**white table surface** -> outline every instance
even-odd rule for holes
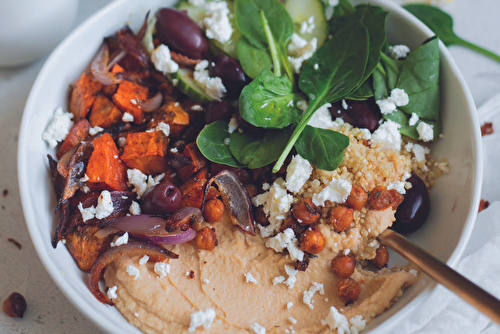
[[[12,319],[0,311],[0,333],[51,334],[65,334],[102,333],[99,329],[83,316],[76,309],[59,290],[46,272],[35,251],[25,224],[19,196],[17,173],[17,150],[18,132],[25,103],[32,85],[47,56],[32,64],[22,67],[0,70],[0,166],[0,303],[15,291],[25,296],[28,307],[23,319]],[[437,3],[454,17],[456,33],[463,38],[500,54],[500,0],[442,0]],[[459,46],[451,46],[449,50],[467,82],[477,107],[500,92],[500,63],[495,62],[479,54]],[[111,0],[81,0],[75,26],[107,4]],[[14,239],[22,245],[22,249],[18,249],[8,238]],[[485,183],[497,176],[485,175]],[[484,198],[492,203],[500,198]]]

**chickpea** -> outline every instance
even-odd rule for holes
[[[392,205],[392,197],[390,193],[385,187],[381,186],[376,186],[371,192],[368,199],[371,207],[375,210],[383,210]]]
[[[300,241],[300,250],[313,254],[318,254],[323,250],[324,246],[324,239],[322,234],[319,229],[320,228],[314,227],[309,227],[302,235]]]
[[[205,227],[196,233],[195,241],[198,249],[211,250],[216,246],[217,246],[218,242],[215,229],[209,227]]]
[[[381,244],[377,250],[376,249],[376,254],[375,258],[371,259],[370,261],[376,266],[380,269],[385,266],[387,265],[389,258],[389,254],[386,246],[382,245]]]
[[[268,226],[269,224],[269,222],[266,214],[264,211],[263,206],[259,206],[259,207],[254,208],[253,216],[254,216],[255,221],[259,224],[263,226]]]
[[[248,184],[244,185],[247,191],[250,198],[252,198],[258,195],[258,187],[253,184]]]
[[[328,216],[330,222],[338,232],[342,232],[350,226],[354,219],[353,213],[353,209],[348,208],[344,206],[337,206],[329,210],[329,218]]]
[[[213,186],[210,186],[210,187],[206,195],[205,200],[206,201],[208,201],[212,199],[218,198],[220,196],[220,192]]]
[[[342,278],[346,278],[350,277],[353,273],[355,269],[356,263],[356,259],[352,257],[346,256],[340,256],[332,260],[332,268],[336,274],[338,276]]]
[[[291,217],[286,218],[284,222],[282,224],[280,228],[280,232],[282,232],[289,228],[291,228],[294,232],[297,238],[301,235],[306,231],[306,227],[299,225],[297,221],[292,217],[294,216],[289,216]]]
[[[224,212],[225,207],[222,201],[218,199],[212,199],[206,202],[205,203],[203,213],[206,221],[210,223],[214,223],[218,222],[221,218]]]
[[[365,205],[368,199],[368,195],[366,191],[361,187],[357,185],[353,185],[350,193],[346,201],[348,206],[354,210],[361,210]]]
[[[301,226],[308,225],[313,225],[317,222],[320,217],[319,208],[318,210],[317,206],[313,203],[311,197],[303,199],[297,204],[292,208],[292,213],[294,217]]]
[[[391,196],[391,200],[392,208],[393,210],[397,210],[398,206],[401,204],[404,199],[404,196],[396,190],[394,189],[390,189],[389,192]]]
[[[337,294],[341,300],[347,304],[354,303],[358,298],[360,294],[361,290],[361,285],[357,282],[350,278],[342,278],[338,283],[336,289]]]

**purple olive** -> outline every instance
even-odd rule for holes
[[[379,109],[372,98],[364,101],[346,100],[345,101],[348,107],[346,111],[343,106],[341,101],[334,104],[331,109],[331,114],[334,119],[340,117],[346,122],[357,128],[367,128],[372,132],[377,129],[381,115]]]
[[[234,98],[238,97],[241,92],[243,88],[248,82],[244,72],[239,62],[235,59],[226,55],[222,54],[215,57],[210,64],[209,69],[209,73],[210,77],[220,77],[227,91],[226,97],[230,98]]]
[[[142,212],[146,214],[164,214],[173,213],[181,207],[182,195],[178,187],[173,184],[169,182],[161,183],[148,190],[142,199],[141,206]]]
[[[395,214],[396,220],[391,228],[401,233],[410,233],[415,231],[423,225],[429,215],[430,209],[430,199],[428,190],[422,179],[413,173],[407,181],[411,183],[412,187],[406,191],[403,202],[399,206]]]
[[[173,51],[184,55],[192,59],[202,59],[204,54],[208,51],[209,45],[208,40],[200,27],[184,12],[169,8],[163,8],[157,11],[156,18],[157,18],[156,27],[156,33],[161,43],[166,45]]]
[[[213,123],[211,122],[222,120],[229,121],[233,113],[233,107],[228,101],[222,100],[220,101],[214,100],[209,103],[206,110],[205,119],[205,123],[208,124]]]

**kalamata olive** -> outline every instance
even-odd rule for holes
[[[205,123],[208,124],[213,123],[211,122],[222,120],[229,121],[233,113],[233,108],[231,104],[227,101],[223,100],[219,101],[218,100],[214,100],[209,103],[206,110],[205,119]]]
[[[141,206],[142,212],[146,214],[165,214],[174,212],[180,208],[182,199],[182,195],[179,189],[173,184],[169,182],[161,183],[148,190],[142,199]]]
[[[373,99],[371,98],[364,101],[346,100],[347,106],[345,110],[342,101],[337,102],[332,106],[331,111],[332,116],[334,119],[340,117],[346,122],[355,127],[369,129],[371,133],[378,127],[381,116],[380,112]]]
[[[241,92],[242,88],[248,83],[244,72],[239,62],[235,59],[226,55],[222,54],[217,56],[210,62],[209,69],[209,73],[210,77],[220,77],[227,91],[226,97],[230,98],[234,98],[238,97]]]
[[[396,220],[391,228],[401,233],[410,233],[415,231],[423,225],[429,215],[430,207],[430,199],[428,190],[421,178],[412,173],[411,177],[407,181],[411,183],[412,187],[406,191],[403,202],[399,206],[395,214]]]
[[[163,8],[157,11],[156,18],[157,18],[156,27],[156,33],[161,43],[167,45],[172,51],[177,52],[193,59],[202,59],[204,54],[208,51],[209,45],[208,40],[202,30],[186,13],[170,8]]]

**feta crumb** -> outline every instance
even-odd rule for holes
[[[98,203],[96,209],[95,217],[98,219],[102,219],[108,217],[114,210],[113,202],[112,201],[110,192],[107,190],[103,190],[100,195],[98,199]]]
[[[393,100],[387,99],[380,99],[382,100],[377,100],[376,103],[379,107],[382,114],[387,115],[385,114],[389,114],[396,110],[396,105]]]
[[[108,288],[107,293],[107,297],[110,299],[116,299],[118,297],[116,293],[117,289],[117,286],[113,286],[113,287]]]
[[[268,183],[263,183],[262,185],[262,189],[265,191],[269,190],[270,188],[270,184]]]
[[[141,265],[145,265],[148,262],[149,258],[149,256],[148,255],[144,255],[139,261],[140,266]]]
[[[299,74],[300,73],[303,62],[310,58],[313,55],[317,48],[317,41],[316,37],[313,38],[308,42],[297,34],[295,33],[291,36],[291,41],[288,46],[288,58],[293,69],[295,73]]]
[[[349,181],[340,179],[333,179],[329,184],[329,185],[322,189],[320,193],[313,194],[312,201],[316,206],[324,206],[326,201],[341,203],[345,202],[351,191],[352,187],[351,183]]]
[[[205,0],[189,0],[188,2],[193,5],[196,6],[200,6],[204,4]]]
[[[82,216],[83,223],[89,220],[94,218],[96,212],[96,208],[93,206],[87,208],[83,208],[83,204],[81,202],[78,204],[78,208]]]
[[[221,78],[217,77],[210,77],[208,70],[208,60],[203,60],[195,66],[195,70],[193,73],[193,77],[196,83],[204,90],[206,94],[210,96],[211,98],[221,100],[219,99],[223,98],[226,92],[227,91],[222,82]]]
[[[297,322],[297,320],[295,318],[291,317],[288,318],[289,320],[292,324],[296,324]]]
[[[103,128],[98,126],[94,126],[89,129],[89,134],[93,136],[100,132],[102,132],[104,129]]]
[[[417,127],[417,131],[419,135],[419,139],[423,140],[424,142],[431,141],[434,137],[433,125],[423,122],[420,122]]]
[[[139,203],[135,202],[137,201],[132,201],[132,202],[129,209],[129,213],[132,215],[140,215],[141,213],[141,209]]]
[[[131,99],[130,102],[135,105],[139,104],[138,103],[137,99]]]
[[[266,328],[260,325],[256,322],[252,324],[250,326],[250,330],[251,330],[256,334],[265,334],[266,332]]]
[[[409,126],[413,126],[414,125],[418,122],[419,118],[417,114],[416,113],[412,113],[412,114],[409,120]]]
[[[413,151],[415,158],[418,162],[425,161],[425,155],[430,153],[430,149],[421,145],[417,144],[409,143],[406,145],[407,151]]]
[[[234,117],[232,117],[229,122],[228,127],[228,133],[230,134],[234,132],[238,127],[237,119]]]
[[[191,314],[190,319],[190,324],[188,330],[190,332],[194,332],[197,327],[202,326],[206,329],[209,329],[212,323],[216,316],[216,311],[212,308],[208,308],[204,310],[200,310]]]
[[[205,279],[202,281],[206,284],[209,284],[210,282],[210,280],[206,279]]]
[[[221,43],[225,43],[229,41],[233,32],[228,15],[230,12],[226,1],[218,1],[216,2],[211,2],[207,3],[204,7],[206,11],[205,17],[202,22],[202,24],[206,30],[205,32],[207,37],[218,41]]]
[[[273,281],[273,285],[276,285],[285,281],[285,277],[283,276],[276,276],[278,277],[274,277],[272,283]]]
[[[350,334],[350,330],[348,320],[343,314],[339,313],[337,309],[333,306],[331,306],[328,314],[325,320],[321,320],[321,324],[324,326],[328,325],[332,330],[337,329],[338,334]]]
[[[74,123],[72,120],[74,114],[67,112],[63,112],[62,108],[60,107],[55,110],[53,119],[52,120],[47,127],[45,131],[42,135],[42,139],[46,141],[51,149],[57,147],[57,143],[63,141],[70,130],[73,127]]]
[[[135,312],[134,315],[135,317],[139,317],[139,313],[137,312]]]
[[[324,289],[323,284],[318,284],[320,283],[313,282],[309,289],[303,292],[303,301],[310,309],[314,309],[314,300],[312,300],[314,293],[318,292],[322,295],[324,295]]]
[[[406,92],[402,89],[398,88],[394,88],[391,92],[389,97],[385,99],[377,100],[376,102],[380,109],[383,114],[389,114],[396,110],[396,107],[406,106],[409,102],[409,97]]]
[[[285,231],[278,233],[275,237],[269,238],[266,242],[266,247],[274,249],[278,253],[283,251],[286,248],[290,254],[291,260],[295,261],[296,260],[302,261],[304,256],[304,252],[299,249],[297,240],[294,232],[291,228],[287,228]]]
[[[338,124],[333,121],[329,109],[332,105],[330,103],[326,103],[315,111],[313,115],[307,124],[316,128],[329,129],[337,127]],[[305,109],[307,109],[307,105],[306,104]]]
[[[292,305],[293,307],[293,302],[288,302],[286,306],[288,308],[286,309],[291,309]]]
[[[125,112],[122,117],[122,121],[125,122],[133,122],[134,120],[134,116],[128,112]]]
[[[79,189],[85,193],[89,193],[90,192],[90,188],[86,185],[82,185],[84,186],[80,187],[81,188]]]
[[[170,264],[163,262],[156,262],[154,266],[154,271],[158,276],[158,278],[162,278],[166,276],[166,275],[170,273],[170,268],[171,270]],[[189,272],[187,272],[186,275],[189,276]]]
[[[168,137],[170,134],[170,125],[163,122],[160,122],[156,127],[148,130],[145,132],[150,132],[161,131],[165,134],[164,135]]]
[[[390,57],[394,59],[405,59],[410,52],[410,48],[408,46],[404,45],[395,45],[393,46],[389,46],[387,50],[389,54]]]
[[[313,65],[314,70],[318,70],[319,69],[319,65],[317,63]]]
[[[399,151],[401,148],[401,141],[402,143],[401,135],[399,131],[400,125],[395,122],[391,120],[387,120],[386,122],[382,123],[376,131],[372,135],[371,143],[374,144],[381,143],[383,149],[387,149],[391,148]]]
[[[361,331],[365,329],[366,325],[366,320],[362,318],[364,317],[361,315],[357,315],[349,319],[350,329],[350,333],[353,334],[357,334]]]
[[[342,106],[344,110],[347,110],[348,109],[348,105],[345,99],[342,99]]]
[[[417,277],[418,275],[418,271],[414,269],[410,269],[408,272],[411,274],[412,274]]]
[[[251,283],[258,284],[257,280],[255,279],[251,273],[247,273],[244,275],[247,283]]]
[[[165,177],[164,173],[158,175],[154,177],[150,175],[147,176],[137,169],[128,169],[127,172],[128,181],[129,185],[135,187],[132,191],[136,193],[138,199],[144,194],[146,190],[159,184],[161,180]]]
[[[293,289],[295,283],[297,279],[296,276],[298,272],[298,270],[291,266],[287,265],[285,265],[285,272],[287,273],[288,277],[288,279],[283,283],[288,286],[289,289]]]
[[[343,252],[343,253],[346,257],[350,252],[350,249],[344,249]]]
[[[308,102],[305,100],[301,100],[297,102],[297,107],[303,111],[307,111],[308,106]]]
[[[129,243],[128,242],[129,237],[128,232],[125,232],[122,236],[118,237],[115,241],[110,243],[111,247],[114,247],[122,245]]]
[[[137,268],[131,265],[128,265],[126,269],[126,272],[131,276],[135,276],[134,280],[136,280],[139,276],[140,278],[140,270]]]
[[[169,73],[173,73],[178,72],[179,66],[176,62],[171,59],[170,49],[165,44],[161,44],[152,52],[151,56],[151,60],[157,70],[161,72],[165,75]]]
[[[308,20],[301,23],[300,34],[305,35],[303,34],[309,33],[310,35],[313,31],[315,27],[314,20],[314,16],[310,16]]]
[[[121,137],[118,139],[118,143],[120,147],[124,147],[126,144],[126,137]]]
[[[295,193],[299,192],[302,188],[305,183],[309,178],[311,174],[313,169],[311,165],[308,161],[297,154],[298,155],[293,156],[291,161],[287,168],[287,172],[285,185],[288,191]]]
[[[173,86],[177,86],[179,81],[177,78],[173,78],[175,79],[172,79],[172,82]]]

